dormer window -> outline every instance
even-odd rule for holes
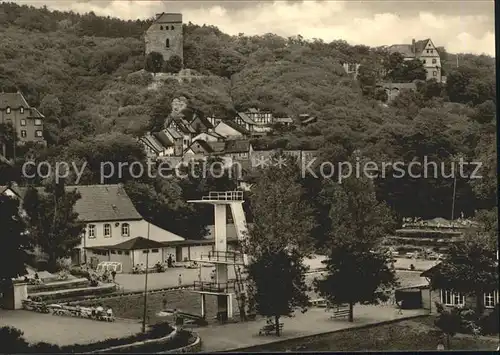
[[[24,113],[24,109],[22,106],[20,109],[20,113],[23,114]]]
[[[9,107],[6,108],[6,113],[9,114],[11,113],[11,108]]]

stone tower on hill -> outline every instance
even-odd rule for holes
[[[183,59],[183,41],[182,14],[178,13],[163,13],[159,14],[156,14],[156,19],[146,32],[145,37],[145,41],[146,55],[152,52],[157,52],[162,54],[165,61],[169,59],[171,56],[176,55]]]

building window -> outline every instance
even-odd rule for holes
[[[27,134],[26,130],[21,130],[21,136],[22,138],[26,138]]]
[[[163,30],[163,26],[160,26],[160,30]]]
[[[437,62],[437,60],[436,59],[432,59],[432,64],[436,64]]]
[[[111,236],[111,225],[109,224],[105,224],[103,228],[104,230],[104,237],[106,238],[110,238]]]
[[[125,253],[124,251],[125,255],[129,255],[130,254],[129,251],[125,251]]]
[[[88,228],[88,235],[90,239],[95,238],[95,225],[89,225]]]
[[[35,119],[35,126],[41,126],[42,124],[42,120],[40,119]]]
[[[24,109],[22,106],[20,109],[20,113],[23,114],[24,113]]]
[[[433,76],[437,76],[437,71],[433,71]]]
[[[464,306],[465,304],[465,295],[464,295],[460,293],[447,290],[442,290],[441,293],[441,303],[447,306]]]
[[[130,235],[130,227],[128,223],[123,223],[121,228],[122,230],[122,236],[125,237],[129,237]]]
[[[166,48],[169,48],[170,46],[170,40],[168,39],[166,39]]]
[[[117,251],[118,256],[119,255],[122,255],[123,254],[122,251]]]
[[[151,252],[154,253],[158,253],[159,251],[159,249],[152,249]]]
[[[497,299],[496,291],[488,293],[486,293],[484,295],[484,304],[485,308],[494,308],[496,303],[496,297]]]
[[[6,108],[6,113],[9,114],[11,113],[11,108],[9,107]]]
[[[143,254],[148,254],[149,250],[143,250]]]
[[[424,58],[422,61],[423,64],[426,64],[426,60]]]
[[[22,126],[26,126],[26,120],[25,119],[21,119],[20,121],[20,125]]]
[[[40,130],[38,130],[34,133],[36,133],[36,137],[42,137],[43,135],[42,131]]]
[[[174,30],[174,26],[171,26],[171,30]]]
[[[115,250],[111,250],[110,254],[111,253],[112,254],[116,254],[116,251]]]

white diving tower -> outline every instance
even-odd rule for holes
[[[214,223],[215,225],[214,250],[206,254],[201,255],[198,259],[194,259],[196,262],[215,265],[215,280],[211,281],[198,281],[194,283],[194,292],[201,294],[202,313],[202,317],[206,317],[206,295],[213,295],[217,297],[218,310],[217,317],[220,321],[224,321],[233,317],[233,295],[235,295],[239,303],[241,295],[245,294],[245,289],[241,275],[241,268],[247,264],[247,256],[237,251],[228,251],[226,231],[227,220],[226,211],[229,204],[233,221],[236,228],[238,243],[241,243],[247,235],[247,227],[246,220],[243,208],[243,191],[224,191],[222,192],[210,192],[208,196],[204,196],[201,200],[189,200],[188,202],[195,203],[212,204],[214,207]],[[228,268],[231,264],[234,268],[235,272],[235,279],[228,279]]]

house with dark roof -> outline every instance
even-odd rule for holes
[[[226,138],[212,130],[210,131],[201,133],[192,138],[193,142],[197,140],[202,140],[208,142],[215,142],[222,141]]]
[[[47,145],[43,137],[43,126],[45,117],[35,108],[30,106],[24,97],[21,92],[9,93],[0,92],[0,123],[5,124],[11,124],[17,132],[18,144],[23,144],[29,142],[33,142],[39,145]]]
[[[274,122],[272,113],[267,111],[262,111],[255,108],[251,108],[247,110],[242,112],[237,112],[234,122],[244,128],[252,134],[264,134],[271,131],[271,126]]]
[[[165,126],[168,133],[172,135],[179,136],[182,138],[182,151],[185,151],[190,145],[192,141],[193,136],[197,133],[193,127],[182,117],[170,117],[167,121]]]
[[[437,48],[433,43],[431,39],[427,37],[427,39],[416,41],[413,39],[411,44],[398,44],[387,47],[387,51],[390,53],[401,53],[405,60],[421,60],[427,72],[427,76],[426,80],[434,79],[438,82],[443,82],[442,69],[439,52]]]
[[[168,131],[166,130],[161,130],[163,131],[151,133],[162,146],[164,150],[164,155],[165,157],[174,156],[176,151],[175,147],[176,139],[172,137]],[[180,149],[182,146],[181,138],[179,137],[177,144],[177,145]]]
[[[219,154],[227,158],[231,158],[233,160],[249,160],[252,153],[253,149],[252,145],[248,139],[234,139],[232,140],[227,140],[225,143],[224,151]]]
[[[208,132],[214,128],[214,126],[211,121],[200,114],[194,114],[194,116],[190,123],[190,125],[194,130],[197,134],[198,133]]]
[[[387,94],[387,101],[390,102],[396,98],[401,92],[406,90],[411,91],[416,91],[417,88],[415,83],[393,83],[388,82],[384,83],[380,83],[376,85],[377,88],[382,88]]]
[[[171,147],[165,147],[159,140],[155,135],[149,133],[139,139],[139,141],[145,150],[146,154],[149,158],[156,158],[160,157],[165,156],[168,151]],[[162,132],[157,132],[160,133]]]

